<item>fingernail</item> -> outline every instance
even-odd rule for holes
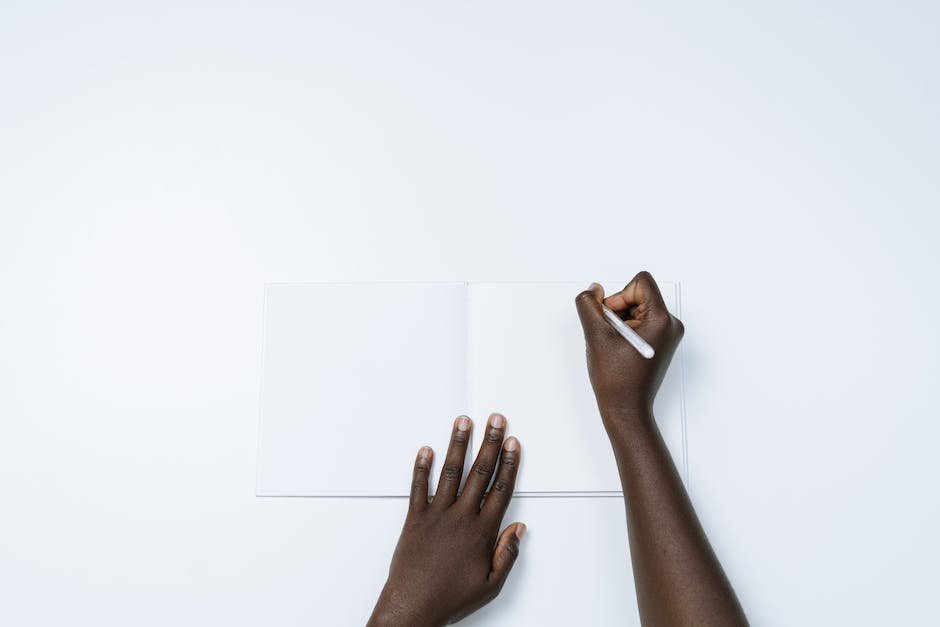
[[[430,456],[431,452],[431,448],[428,446],[424,446],[419,449],[418,455],[419,459],[426,459]]]
[[[516,526],[515,534],[518,540],[521,541],[525,535],[527,530],[527,525],[521,523]]]
[[[490,415],[489,419],[491,427],[499,429],[504,427],[506,423],[505,417],[498,413],[494,413]]]
[[[509,437],[505,442],[504,448],[508,452],[515,452],[519,448],[519,444],[518,440],[514,437]]]
[[[459,431],[465,431],[469,430],[470,426],[470,419],[465,416],[460,416],[457,420],[456,426]]]
[[[589,285],[588,290],[593,291],[597,288],[601,288],[602,287],[599,283],[595,282],[593,282]]]

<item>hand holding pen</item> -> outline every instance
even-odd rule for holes
[[[651,411],[654,398],[684,331],[681,322],[669,313],[658,287],[649,273],[641,272],[620,291],[605,298],[603,287],[595,283],[577,297],[576,304],[583,325],[587,347],[588,370],[605,425],[611,420],[619,421],[625,415],[645,414]]]

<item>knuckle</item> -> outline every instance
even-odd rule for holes
[[[424,490],[427,486],[427,484],[421,481],[414,481],[411,485],[412,492],[420,492]]]
[[[460,465],[456,464],[446,464],[444,467],[442,472],[444,479],[449,480],[456,480],[460,475],[462,469]]]
[[[486,441],[489,443],[500,443],[502,440],[502,435],[499,430],[493,429],[488,432],[486,436]]]
[[[509,482],[503,479],[497,479],[494,483],[492,487],[492,491],[498,493],[504,494],[508,492],[510,488]]]
[[[519,548],[518,543],[514,542],[509,542],[506,546],[506,551],[510,557],[513,560],[518,556],[519,552]]]
[[[518,460],[517,456],[514,454],[510,454],[504,453],[504,454],[501,460],[501,464],[506,467],[511,468],[517,466]]]
[[[414,466],[415,473],[420,474],[425,474],[429,473],[430,469],[429,465],[425,463],[419,463]]]
[[[492,465],[486,462],[478,462],[474,467],[474,473],[478,475],[484,476],[488,476],[492,474],[493,470]]]
[[[672,318],[670,312],[664,307],[650,304],[648,308],[649,316],[651,319],[659,323],[670,323]]]
[[[586,304],[592,301],[597,301],[595,295],[589,290],[584,290],[578,294],[575,298],[576,304]]]
[[[672,322],[672,317],[668,312],[656,310],[652,310],[650,313],[650,323],[655,329],[660,330],[666,329]]]
[[[677,335],[680,338],[684,335],[685,329],[684,325],[681,320],[680,320],[673,315],[672,319]]]
[[[462,445],[467,443],[469,439],[469,432],[457,430],[454,433],[452,440],[453,443]]]

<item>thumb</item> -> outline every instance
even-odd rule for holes
[[[578,294],[575,300],[577,309],[586,338],[600,330],[604,330],[609,329],[609,325],[604,317],[601,306],[604,299],[604,292],[603,287],[596,283],[592,283],[588,289]]]
[[[522,523],[513,523],[506,528],[499,537],[493,554],[491,571],[489,575],[490,580],[501,587],[513,566],[518,556],[520,543],[526,532],[527,526]]]
[[[630,311],[636,308],[640,310],[651,312],[661,316],[669,314],[660,290],[655,280],[649,272],[641,271],[620,291],[606,298],[605,302],[608,307],[617,312]]]

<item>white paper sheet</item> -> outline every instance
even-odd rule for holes
[[[586,371],[583,337],[573,300],[583,286],[578,283],[387,283],[383,284],[299,284],[267,286],[266,297],[261,426],[257,493],[264,496],[407,496],[414,454],[422,444],[432,445],[436,453],[434,487],[454,417],[467,412],[480,430],[491,411],[506,414],[510,432],[522,440],[523,457],[516,494],[619,493],[620,487],[611,449],[600,421]],[[656,416],[681,474],[686,475],[680,353],[676,356],[657,399]],[[661,286],[668,308],[679,315],[678,285],[664,282]],[[610,294],[623,284],[605,283]],[[475,437],[470,449],[471,457],[479,440]]]
[[[467,411],[465,376],[466,360],[466,283],[435,284],[307,284],[266,286],[265,303],[261,422],[257,494],[273,496],[349,495],[356,496],[408,494],[412,465],[419,447],[428,444],[440,455],[445,451],[453,418]]]

